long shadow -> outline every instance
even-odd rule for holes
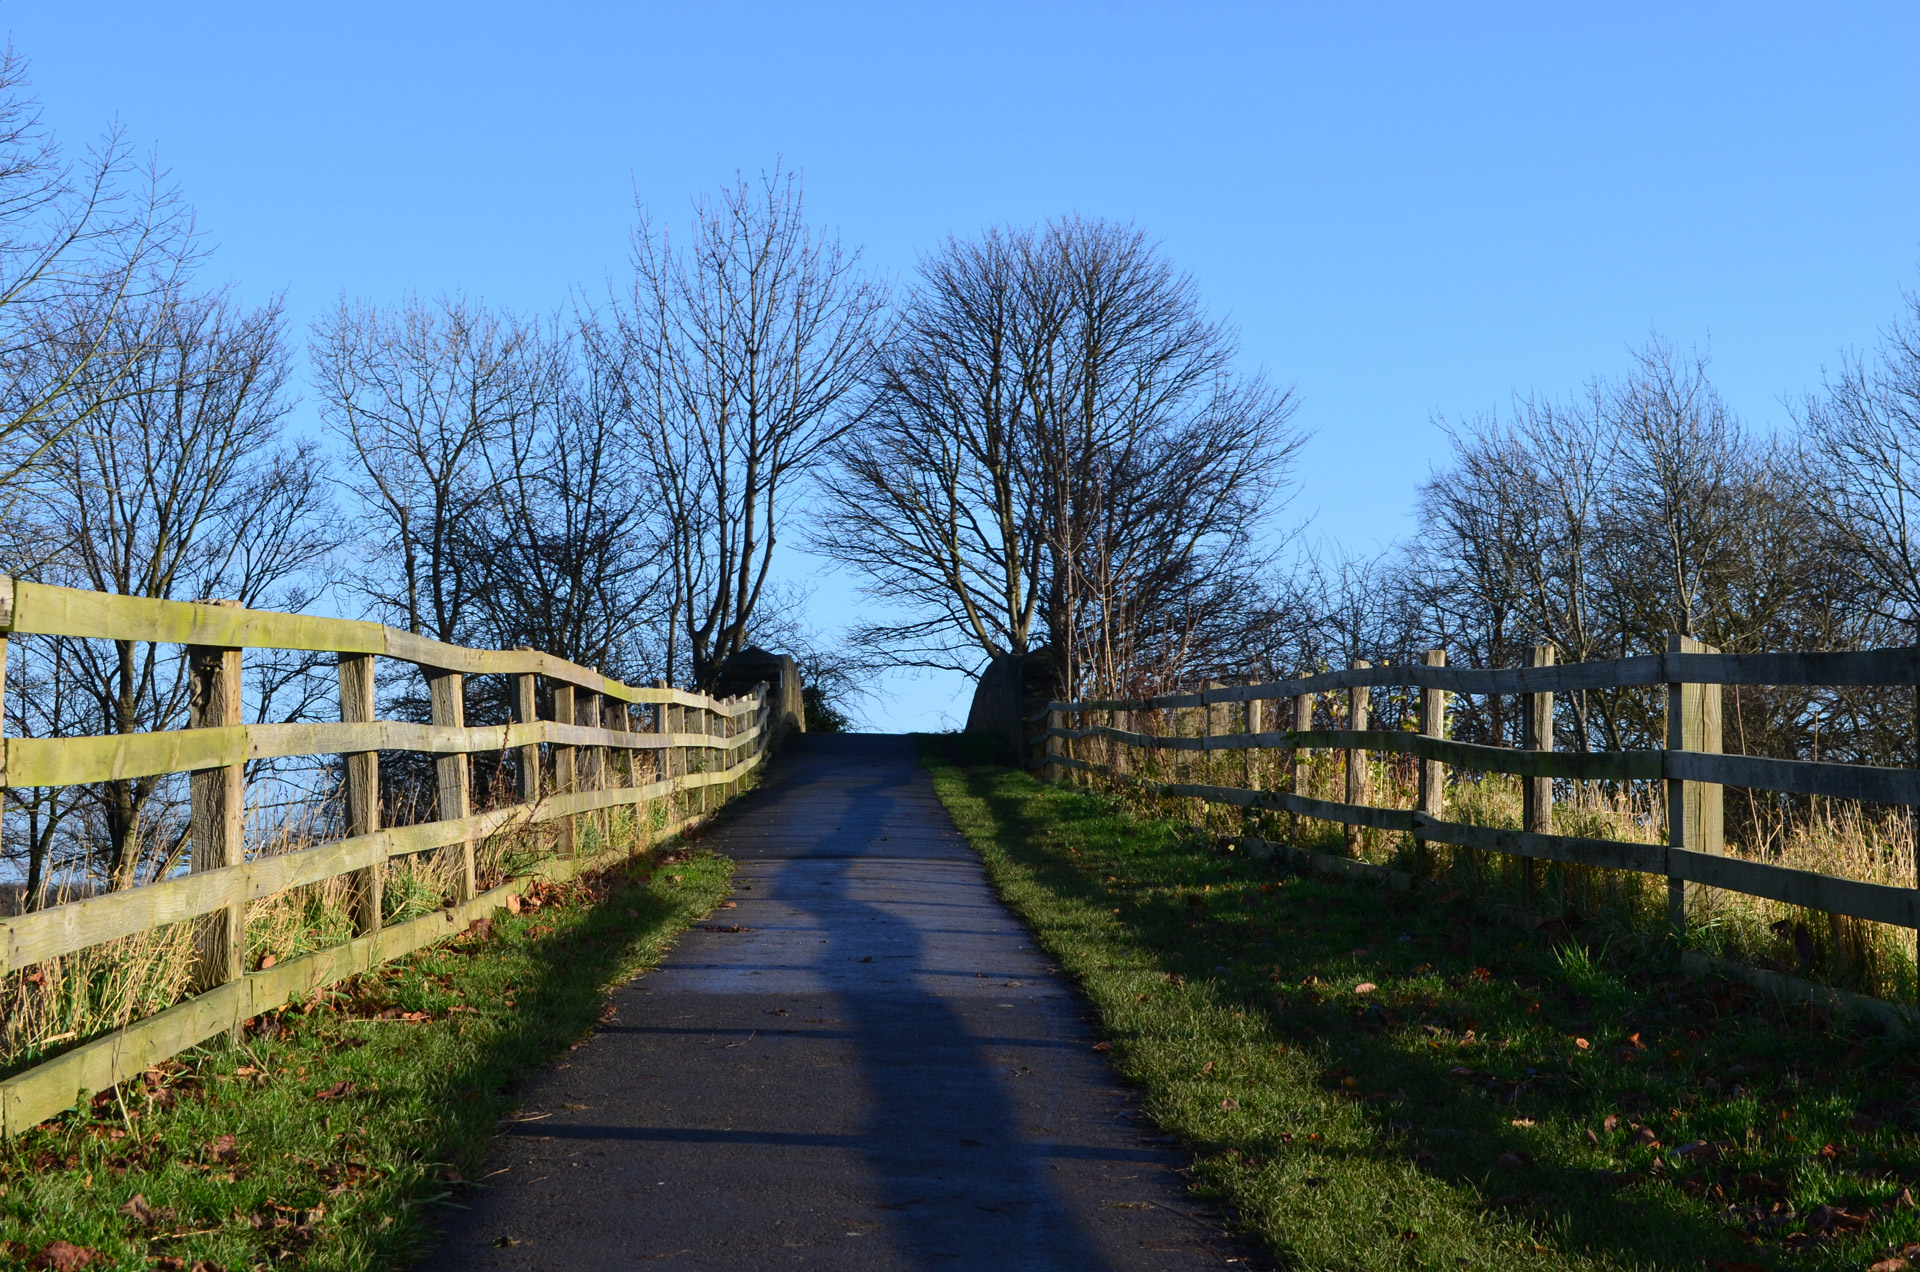
[[[509,1129],[493,1162],[582,1164],[559,1195],[509,1173],[453,1220],[431,1267],[459,1267],[479,1257],[509,1266],[619,1266],[686,1248],[696,1264],[733,1267],[790,1266],[802,1256],[868,1268],[887,1246],[899,1257],[876,1266],[1091,1269],[1116,1266],[1108,1213],[1060,1185],[1060,1163],[1107,1163],[1134,1171],[1170,1156],[1126,1139],[1034,1134],[1035,1107],[1012,1098],[1010,1070],[1047,1064],[1104,1079],[1096,1060],[1047,1030],[1078,1031],[1073,1008],[1004,1009],[976,971],[1038,982],[1046,966],[988,890],[977,859],[951,824],[907,739],[795,739],[760,789],[740,798],[701,840],[739,863],[741,918],[768,904],[743,932],[694,933],[656,971],[615,997],[621,1011],[563,1081],[541,1080],[555,1113]],[[586,968],[556,959],[538,992],[576,992]],[[603,1100],[560,1103],[565,1081],[599,1091],[612,1117],[590,1111]],[[510,1215],[527,1251],[496,1252]],[[776,1005],[820,1007],[818,1030]],[[838,1230],[849,1207],[857,1226]]]
[[[1709,1022],[1714,1011],[1680,978],[1659,979],[1644,988],[1677,1001],[1642,1005],[1616,1019],[1528,967],[1515,978],[1514,931],[1473,915],[1468,901],[1437,911],[1428,903],[1345,881],[1296,876],[1250,902],[1194,906],[1190,889],[1248,881],[1252,865],[1169,845],[1154,882],[1190,895],[1138,897],[1096,881],[1093,860],[1071,862],[1031,841],[1026,797],[1006,792],[1003,770],[963,769],[968,788],[1009,831],[1002,841],[1042,886],[1063,897],[1115,912],[1131,943],[1169,975],[1199,976],[1224,965],[1211,988],[1222,1005],[1266,1020],[1274,1034],[1324,1057],[1322,1087],[1334,1098],[1345,1096],[1344,1078],[1359,1077],[1358,1108],[1375,1130],[1372,1147],[1353,1156],[1411,1164],[1441,1179],[1478,1189],[1499,1205],[1566,1225],[1556,1239],[1572,1250],[1614,1253],[1639,1266],[1697,1266],[1702,1258],[1745,1267],[1761,1252],[1731,1235],[1720,1218],[1701,1214],[1672,1185],[1682,1183],[1716,1207],[1772,1197],[1771,1186],[1703,1154],[1699,1166],[1670,1156],[1675,1142],[1634,1154],[1620,1146],[1626,1171],[1595,1171],[1531,1157],[1538,1147],[1515,1122],[1560,1117],[1596,1128],[1614,1108],[1654,1123],[1708,1075],[1655,1051],[1609,1076],[1520,1050],[1469,1064],[1458,1051],[1405,1045],[1418,1001],[1390,1021],[1378,1012],[1293,988],[1306,977],[1386,980],[1411,975],[1417,961],[1431,964],[1452,987],[1475,986],[1483,995],[1510,981],[1513,1016],[1525,1018],[1528,999],[1556,1008],[1569,1040],[1577,1028],[1608,1047],[1668,1020]],[[1723,1027],[1744,1030],[1724,1052],[1780,1046],[1835,1054],[1854,1040],[1805,1034],[1781,1040],[1782,1013],[1750,1007]],[[1192,1144],[1197,1151],[1279,1156],[1288,1150],[1276,1137]],[[1441,996],[1423,1006],[1456,1037],[1467,1013]],[[1417,934],[1407,950],[1368,946],[1381,930]],[[1111,818],[1111,808],[1088,798],[1070,817]],[[1142,876],[1153,864],[1136,858],[1126,864]],[[1277,1011],[1275,979],[1281,982],[1286,1008]],[[1627,1138],[1624,1129],[1608,1132],[1617,1148]],[[1241,927],[1230,940],[1224,919]]]
[[[996,955],[958,922],[998,907],[973,864],[955,851],[916,870],[898,854],[849,849],[864,828],[893,841],[929,816],[948,821],[905,739],[822,738],[807,747],[828,762],[816,768],[805,751],[763,793],[766,815],[807,796],[808,788],[831,790],[845,807],[839,828],[820,826],[809,842],[790,843],[768,877],[787,900],[821,927],[856,934],[842,957],[851,968],[868,958],[912,970],[873,989],[835,992],[834,1012],[849,1028],[869,1109],[862,1130],[851,1139],[865,1162],[889,1238],[919,1266],[987,1264],[1056,1269],[1096,1269],[1107,1264],[1076,1206],[1054,1187],[1052,1164],[1059,1157],[1128,1162],[1155,1155],[1081,1144],[1051,1145],[1026,1132],[1005,1088],[1008,1063],[995,1052],[1056,1049],[1061,1042],[1032,1032],[1007,1033],[1006,1016],[1038,1025],[1028,1013],[1008,1013],[986,995],[941,996],[928,986],[937,961],[968,953]],[[956,865],[966,876],[948,888],[975,889],[976,904],[946,912],[930,924],[904,913],[952,906],[923,897],[906,905],[858,899],[875,888],[878,869],[895,870],[910,887],[914,874],[956,873]],[[880,766],[873,780],[845,785],[835,776],[870,756]],[[751,805],[740,810],[743,826],[756,814]],[[1014,972],[985,963],[989,976]],[[808,904],[809,898],[832,897],[831,905]],[[992,935],[1017,942],[1017,930]]]

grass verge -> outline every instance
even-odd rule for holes
[[[1102,1019],[1117,1069],[1145,1089],[1149,1113],[1193,1152],[1196,1186],[1229,1207],[1289,1267],[1309,1269],[1880,1269],[1920,1266],[1920,1141],[1914,1134],[1920,1077],[1908,1042],[1852,1034],[1845,1023],[1680,974],[1669,948],[1522,936],[1487,917],[1468,894],[1400,894],[1259,865],[1218,850],[1213,838],[1130,809],[1112,797],[1045,785],[1011,769],[970,763],[952,740],[928,739],[923,750],[938,791],[1006,898],[1083,988]]]
[[[255,1020],[241,1041],[199,1047],[55,1122],[0,1145],[0,1254],[16,1266],[103,1269],[387,1269],[407,1266],[431,1238],[431,1208],[474,1186],[491,1136],[514,1108],[513,1083],[593,1030],[610,988],[657,960],[675,936],[726,895],[731,866],[708,853],[683,850],[563,884],[537,884],[520,912],[337,985],[314,999]]]

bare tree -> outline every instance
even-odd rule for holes
[[[528,393],[535,409],[512,429],[504,430],[485,453],[487,496],[460,534],[479,627],[488,643],[504,648],[527,646],[636,680],[653,657],[652,619],[658,614],[663,573],[657,563],[661,544],[653,493],[624,413],[627,384],[618,341],[589,326],[570,334],[557,326],[530,348],[528,363],[542,382]]]
[[[42,457],[24,497],[29,523],[48,548],[40,576],[117,595],[170,599],[219,598],[298,609],[312,599],[311,585],[333,546],[314,449],[282,442],[281,423],[289,407],[287,347],[279,304],[248,310],[220,296],[164,294],[141,299],[120,312],[112,328],[125,345],[81,374],[113,377],[124,386],[111,394],[81,393],[85,422],[51,413],[37,424]],[[46,733],[121,734],[178,727],[186,711],[185,664],[178,649],[141,642],[36,638],[22,643],[26,685],[38,686],[21,704],[23,718]],[[29,895],[36,895],[49,863],[50,831],[67,816],[91,824],[76,846],[90,856],[82,864],[117,888],[131,885],[143,863],[163,873],[185,845],[186,819],[176,806],[180,783],[154,777],[115,780],[53,800],[27,791],[39,834],[30,836]],[[285,690],[300,700],[299,666],[257,668],[253,704],[264,715],[285,706]]]
[[[766,585],[783,519],[803,480],[848,423],[847,406],[865,371],[884,302],[883,290],[860,272],[857,253],[843,250],[837,238],[807,227],[798,176],[776,170],[752,184],[742,179],[715,200],[697,201],[690,243],[679,249],[642,214],[634,237],[632,290],[613,306],[630,388],[629,409],[665,519],[674,635],[668,651],[669,676],[677,675],[678,639],[684,636],[693,684],[711,685],[726,660],[742,648]]]
[[[388,310],[344,303],[314,327],[312,353],[322,416],[344,444],[357,474],[347,484],[378,534],[366,547],[369,570],[359,584],[381,612],[410,631],[451,643],[463,640],[473,619],[474,559],[460,550],[461,527],[480,514],[492,496],[489,450],[542,408],[553,381],[542,375],[535,329],[454,295],[429,302],[414,296]]]
[[[1278,506],[1298,437],[1288,429],[1290,396],[1230,370],[1237,351],[1232,331],[1204,317],[1192,279],[1176,273],[1138,231],[1102,221],[1064,220],[1038,230],[992,231],[973,243],[951,242],[927,261],[896,332],[878,359],[862,428],[838,446],[818,548],[867,576],[869,593],[905,610],[900,619],[868,628],[863,638],[872,649],[904,646],[895,661],[976,669],[987,656],[1030,653],[1043,630],[1059,688],[1176,675],[1224,654],[1198,645],[1241,586],[1258,535]]]
[[[121,130],[111,128],[82,159],[68,159],[44,124],[37,104],[27,94],[27,65],[10,46],[0,56],[0,494],[40,456],[59,431],[48,426],[57,419],[74,428],[98,405],[130,390],[120,376],[132,351],[114,325],[123,305],[138,295],[167,291],[192,253],[186,213],[152,167],[141,172]]]
[[[1881,615],[1906,627],[1911,641],[1920,642],[1920,291],[1904,293],[1905,312],[1885,330],[1877,357],[1849,357],[1821,394],[1806,401],[1800,414],[1813,448],[1824,461],[1823,485],[1836,497],[1816,504],[1842,561]]]
[[[1027,392],[1016,344],[1033,338],[1042,319],[1027,313],[1022,278],[1031,236],[994,230],[971,242],[951,240],[921,263],[921,278],[891,339],[881,347],[863,398],[862,425],[836,446],[815,547],[866,576],[869,593],[906,612],[893,622],[867,625],[856,643],[893,664],[973,672],[985,657],[1030,652],[1045,545],[1036,490],[1026,478],[1021,452],[1029,433]]]

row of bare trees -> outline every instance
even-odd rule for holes
[[[879,337],[884,295],[835,239],[807,227],[798,180],[779,172],[698,203],[684,242],[641,218],[628,280],[543,318],[512,314],[457,296],[375,305],[343,301],[306,333],[319,436],[297,436],[298,346],[277,300],[253,307],[202,281],[207,264],[181,200],[112,133],[84,157],[66,155],[41,125],[19,62],[9,56],[0,79],[0,573],[130,596],[365,614],[447,642],[541,649],[621,676],[710,687],[728,658],[757,639],[803,638],[802,593],[772,581],[773,552],[808,473],[840,430]],[[29,906],[50,885],[121,888],[174,870],[192,851],[184,780],[144,777],[75,788],[6,791],[4,851]],[[6,731],[43,736],[99,735],[181,727],[189,693],[182,650],[145,643],[26,637],[9,642],[4,707]],[[333,714],[327,660],[261,652],[246,660],[246,707],[252,719],[281,721]],[[328,787],[328,774],[281,765],[251,774],[262,817],[282,826]],[[429,814],[432,782],[403,763],[382,767],[397,816]],[[482,681],[471,690],[475,721],[505,717],[505,688]],[[385,709],[404,718],[427,709],[418,687],[397,686]]]
[[[1705,358],[1654,339],[1632,356],[1621,376],[1596,380],[1571,398],[1517,397],[1508,410],[1446,426],[1452,453],[1417,494],[1418,530],[1405,544],[1372,559],[1310,555],[1274,582],[1247,633],[1246,657],[1222,662],[1219,673],[1273,677],[1368,660],[1416,661],[1427,648],[1445,648],[1451,661],[1479,667],[1524,666],[1533,645],[1551,645],[1562,662],[1659,652],[1676,632],[1728,651],[1853,649],[1920,643],[1920,543],[1912,516],[1920,504],[1920,297],[1911,297],[1875,352],[1852,360],[1795,410],[1795,427],[1773,435],[1745,428],[1713,387]],[[1725,745],[1747,753],[1902,764],[1917,762],[1913,693],[1905,689],[1743,688],[1728,691]],[[1578,750],[1659,747],[1664,739],[1664,697],[1648,689],[1563,694],[1556,704],[1558,745]],[[1466,697],[1454,705],[1456,735],[1512,745],[1520,742],[1521,719],[1511,700]],[[1388,693],[1374,707],[1387,728],[1412,704]]]

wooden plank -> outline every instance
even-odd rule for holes
[[[628,702],[654,702],[666,697],[682,705],[719,709],[715,700],[700,694],[626,686],[593,670],[540,652],[478,650],[447,644],[371,622],[123,596],[8,579],[13,601],[8,628],[19,634],[42,634],[243,648],[274,648],[384,655],[433,669],[464,674],[539,674]]]
[[[483,838],[519,822],[530,821],[540,806],[526,803],[474,815],[460,822],[432,822],[386,830],[291,853],[257,858],[244,864],[182,876],[0,920],[0,972],[11,971],[97,944],[167,924],[186,921],[230,904],[242,904],[374,865],[393,857],[443,848],[470,838]]]
[[[71,1107],[83,1096],[116,1087],[161,1061],[237,1027],[248,1018],[276,1008],[292,998],[463,931],[468,922],[505,904],[507,895],[524,887],[524,880],[515,880],[461,905],[235,980],[0,1082],[0,1133],[12,1137]]]
[[[1679,652],[1523,668],[1484,669],[1399,665],[1328,672],[1292,680],[1143,699],[1102,699],[1056,704],[1060,709],[1141,710],[1198,706],[1211,702],[1282,698],[1354,688],[1396,686],[1442,689],[1452,693],[1521,695],[1672,683],[1835,686],[1920,684],[1920,645],[1875,650],[1814,653],[1734,654]]]
[[[237,865],[244,861],[244,763],[232,762],[190,773],[190,869],[196,873]],[[243,716],[241,649],[191,644],[187,650],[189,685],[188,718],[190,729],[223,730],[239,727]],[[235,981],[242,975],[246,941],[245,906],[231,903],[211,912],[197,935],[196,987],[203,989]]]
[[[647,749],[675,746],[724,750],[746,744],[744,740],[688,735],[665,737],[547,722],[473,728],[458,728],[390,721],[362,723],[323,722],[237,726],[230,729],[172,730],[130,735],[71,738],[7,738],[6,767],[15,786],[65,786],[184,771],[262,759],[386,750],[403,750],[444,755],[522,748],[543,743]]]
[[[436,763],[436,819],[442,821],[461,821],[470,816],[470,770],[467,754],[461,753],[441,756]],[[454,729],[464,729],[464,677],[461,672],[426,669],[430,707],[433,724]],[[474,897],[477,888],[472,838],[468,838],[450,847],[456,900],[464,902]]]
[[[346,831],[349,839],[372,835],[380,830],[381,815],[377,750],[345,753],[345,781]],[[342,723],[357,724],[373,722],[377,716],[375,656],[366,654],[340,654],[338,661],[338,688]],[[355,934],[366,935],[380,929],[383,905],[384,863],[382,859],[354,872],[350,883],[352,912]]]
[[[1920,771],[1843,763],[1803,761],[1685,751],[1665,752],[1665,776],[1676,781],[1750,787],[1758,789],[1900,805],[1920,805]]]
[[[167,1058],[229,1030],[251,1015],[251,984],[242,977],[0,1082],[0,1132],[12,1137],[69,1108],[89,1094],[111,1088]]]
[[[1920,929],[1920,893],[1912,888],[1862,882],[1742,858],[1675,848],[1668,851],[1669,876],[1689,883],[1738,892],[1791,905],[1878,922]]]
[[[1657,874],[1666,873],[1666,847],[1659,845],[1476,826],[1427,818],[1423,815],[1415,819],[1420,834],[1427,839],[1481,851],[1497,852],[1529,859],[1550,860],[1570,864]]]

